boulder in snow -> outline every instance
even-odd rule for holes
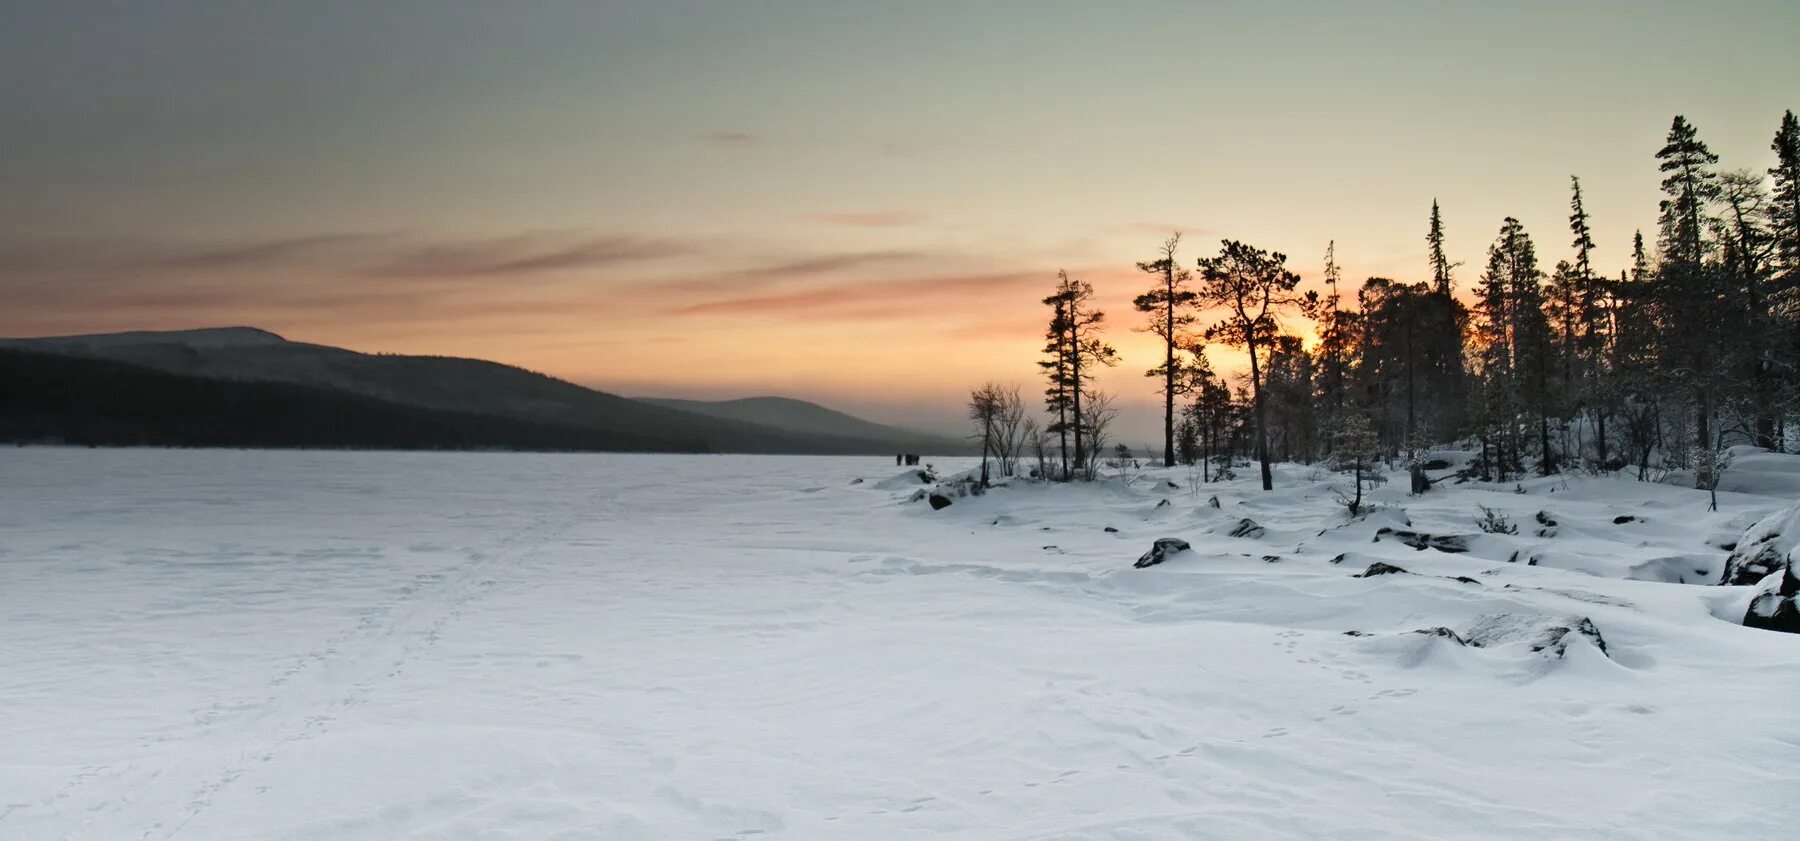
[[[949,497],[939,493],[933,493],[928,495],[927,499],[929,504],[933,510],[940,510],[953,504],[953,502]]]
[[[1597,627],[1587,617],[1575,616],[1561,618],[1539,615],[1517,614],[1491,614],[1478,617],[1463,635],[1468,645],[1479,648],[1486,648],[1515,644],[1527,644],[1531,652],[1555,659],[1564,657],[1568,646],[1580,640],[1593,645],[1603,654],[1608,654],[1607,646]]]
[[[1179,538],[1166,537],[1156,539],[1151,549],[1139,558],[1134,564],[1134,568],[1143,568],[1159,564],[1176,554],[1187,551],[1191,548],[1189,543]]]
[[[1800,544],[1800,504],[1795,504],[1764,517],[1751,525],[1737,542],[1726,562],[1719,583],[1723,585],[1747,585],[1759,583],[1773,573],[1788,566],[1791,554]]]
[[[1430,548],[1449,553],[1465,553],[1469,550],[1468,535],[1435,535],[1414,531],[1382,527],[1376,531],[1375,541],[1379,542],[1384,538],[1391,538],[1419,551]]]
[[[1469,643],[1460,635],[1450,628],[1442,626],[1436,626],[1431,628],[1416,629],[1410,633],[1444,638],[1451,641],[1460,646],[1465,646]]]
[[[1397,574],[1412,574],[1403,568],[1383,562],[1376,562],[1367,567],[1363,572],[1353,577],[1366,578],[1384,575]]]
[[[1266,534],[1266,530],[1250,518],[1242,518],[1232,527],[1227,536],[1254,539],[1260,539]]]
[[[1790,563],[1782,572],[1768,577],[1759,587],[1759,592],[1751,601],[1742,623],[1747,627],[1790,633],[1800,633],[1800,572]]]

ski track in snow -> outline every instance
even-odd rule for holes
[[[1347,525],[1323,475],[1287,466],[1270,496],[1242,481],[1196,488],[1184,469],[1096,487],[1006,488],[935,513],[875,484],[897,472],[885,459],[24,450],[0,461],[0,637],[15,643],[0,652],[0,838],[273,839],[403,838],[802,839],[1549,838],[1776,837],[1796,816],[1768,797],[1800,758],[1793,706],[1769,699],[1800,697],[1800,640],[1719,621],[1742,606],[1736,590],[1636,579],[1717,575],[1718,542],[1784,500],[1730,493],[1714,515],[1695,491],[1602,479],[1530,480],[1520,488],[1449,486],[1417,499],[1384,487],[1372,497],[1390,510]],[[1471,649],[1412,631],[1498,613],[1593,618],[1612,657],[1581,641],[1556,661],[1515,646]],[[1400,507],[1419,531],[1478,535],[1466,556],[1370,539]],[[1156,536],[1184,536],[1196,550],[1144,571],[1130,563]],[[1471,524],[1479,504],[1507,513],[1519,535],[1480,535]],[[1223,535],[1246,515],[1269,530],[1260,540]],[[1416,573],[1353,579],[1377,559]]]

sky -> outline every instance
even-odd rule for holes
[[[779,394],[815,400],[878,420],[941,428],[954,423],[969,388],[986,380],[1020,383],[1034,395],[1047,295],[1060,267],[1095,284],[1124,361],[1100,383],[1126,406],[1126,438],[1153,440],[1157,348],[1128,301],[1149,285],[1132,267],[1179,230],[1187,265],[1230,237],[1284,253],[1311,285],[1333,240],[1347,277],[1425,278],[1424,231],[1431,201],[1441,201],[1460,284],[1471,285],[1503,217],[1518,216],[1550,262],[1567,254],[1568,177],[1581,176],[1603,267],[1624,266],[1632,230],[1654,228],[1659,178],[1653,157],[1675,113],[1685,114],[1727,168],[1765,169],[1781,112],[1800,105],[1800,3],[1767,2],[976,2],[334,2],[67,2],[0,6],[0,247],[0,336],[246,325],[356,350],[491,358],[623,394],[714,398]]]

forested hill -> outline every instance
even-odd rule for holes
[[[966,450],[968,445],[905,429],[870,422],[811,402],[776,396],[765,396],[730,400],[712,401],[660,398],[633,398],[641,402],[685,412],[749,423],[810,435],[892,441],[902,445],[901,451],[922,453]]]
[[[8,441],[195,446],[299,446],[421,449],[480,448],[831,454],[889,454],[917,446],[925,436],[830,435],[697,414],[627,399],[514,367],[475,359],[364,354],[332,347],[290,341],[252,327],[158,333],[147,332],[0,341],[8,387],[0,398],[0,429]],[[945,440],[943,452],[967,446]]]
[[[0,439],[8,442],[111,446],[394,449],[676,451],[705,452],[704,442],[613,433],[577,427],[410,406],[341,391],[290,383],[233,381],[177,375],[116,361],[0,349],[0,428]]]

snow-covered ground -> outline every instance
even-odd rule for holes
[[[1738,627],[1751,587],[1707,587],[1736,534],[1789,499],[1723,492],[1715,515],[1701,492],[1616,479],[1532,479],[1513,487],[1442,486],[1417,499],[1390,485],[1374,493],[1383,510],[1348,525],[1321,471],[1285,466],[1269,495],[1245,480],[1196,490],[1186,468],[1084,487],[1012,487],[932,512],[886,459],[823,458],[18,450],[0,453],[0,839],[1123,839],[1790,838],[1800,814],[1793,786],[1800,759],[1800,637]],[[1475,537],[1465,554],[1411,549],[1381,528]],[[1194,545],[1158,567],[1131,568],[1156,537]],[[1483,504],[1517,524],[1517,535],[1484,535],[1473,526]],[[1381,560],[1414,573],[1352,577]],[[1264,529],[1259,537],[1227,537],[1244,517]],[[1606,653],[1577,630],[1584,616],[1600,632]]]

